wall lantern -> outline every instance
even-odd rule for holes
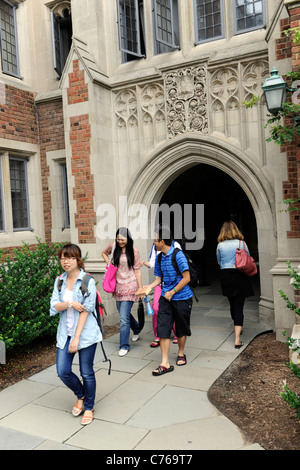
[[[275,115],[282,111],[285,104],[287,100],[287,91],[292,92],[298,91],[296,89],[290,88],[287,84],[279,74],[278,70],[274,67],[269,78],[266,79],[264,84],[262,88],[265,93],[266,102],[268,110],[271,114]],[[293,118],[296,126],[299,122],[299,116]]]

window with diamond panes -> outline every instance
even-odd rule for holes
[[[265,0],[234,0],[235,29],[236,33],[240,33],[262,28],[265,26]]]
[[[16,26],[16,19],[15,15],[16,7],[4,0],[0,0],[0,34],[1,52],[2,72],[14,76],[19,77],[18,49],[17,43]]]
[[[196,43],[200,43],[222,38],[224,37],[224,21],[223,0],[194,0],[194,13],[195,21],[196,39]]]
[[[27,177],[27,162],[24,160],[20,160],[11,158],[9,159],[10,173],[11,197],[12,206],[13,222],[13,229],[16,230],[29,229],[29,213],[28,200]]]

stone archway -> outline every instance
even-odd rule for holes
[[[269,272],[276,263],[277,253],[276,230],[275,196],[272,186],[259,166],[244,153],[232,146],[215,138],[204,136],[198,138],[185,136],[184,138],[173,139],[168,145],[163,146],[154,153],[134,177],[128,191],[128,205],[143,204],[149,208],[152,204],[159,204],[161,198],[168,186],[184,171],[200,163],[213,166],[228,174],[239,184],[247,196],[253,208],[256,218],[258,234],[258,244],[260,264],[261,293],[260,308],[260,320],[271,328],[274,324],[274,305],[272,277]],[[150,247],[145,247],[145,254]]]

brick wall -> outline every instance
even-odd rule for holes
[[[64,137],[63,115],[62,100],[58,100],[53,102],[49,102],[35,106],[34,98],[34,94],[14,87],[3,85],[0,89],[0,138],[7,139],[40,145],[40,155],[43,197],[43,202],[45,229],[45,241],[52,243],[51,234],[52,223],[51,218],[51,195],[49,191],[48,184],[49,169],[47,165],[46,156],[46,152],[52,150],[59,150],[65,148]],[[9,254],[13,259],[13,251],[15,247],[9,247],[4,250],[4,255]]]
[[[94,210],[94,177],[91,173],[90,160],[90,146],[91,130],[89,120],[89,115],[85,114],[70,118],[70,142],[72,150],[72,173],[75,183],[73,192],[73,196],[76,201],[77,211],[75,215],[75,225],[78,230],[78,242],[81,244],[95,243],[94,228],[96,224],[96,214]],[[88,86],[85,82],[84,71],[79,69],[79,60],[73,60],[73,72],[69,74],[69,87],[67,91],[68,103],[70,105],[81,103],[88,101]]]
[[[300,66],[300,47],[293,42],[292,37],[286,36],[285,31],[291,28],[300,27],[300,8],[292,8],[289,13],[289,17],[280,21],[281,32],[281,36],[276,42],[276,59],[279,60],[291,58],[292,62],[292,71],[298,71]],[[296,138],[293,142],[287,144],[281,147],[281,151],[287,154],[288,181],[284,182],[283,187],[283,200],[288,199],[297,200],[300,196],[300,139]],[[288,233],[288,238],[300,238],[300,204],[295,206],[296,210],[290,212],[290,217],[291,229]],[[294,126],[293,118],[285,118],[285,125],[290,126]]]
[[[52,239],[51,235],[52,223],[51,211],[52,207],[51,195],[48,184],[49,172],[49,168],[47,164],[46,153],[52,151],[61,150],[65,148],[64,130],[63,109],[62,100],[59,99],[54,101],[42,103],[37,105],[37,110],[39,126],[40,157],[41,167],[43,202],[43,209],[45,232],[45,241],[51,243]]]
[[[21,141],[34,144],[38,143],[38,129],[36,115],[34,105],[34,94],[14,87],[1,84],[0,103],[0,137],[6,139]]]

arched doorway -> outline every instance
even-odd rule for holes
[[[179,204],[184,212],[184,205],[191,205],[194,207],[198,204],[203,204],[204,208],[204,219],[205,239],[203,248],[200,250],[191,251],[190,254],[192,258],[198,266],[200,271],[200,282],[204,284],[212,282],[216,275],[217,269],[216,253],[217,239],[221,227],[224,221],[229,220],[233,220],[238,226],[244,235],[252,255],[258,263],[259,261],[257,227],[255,214],[250,202],[244,191],[234,179],[224,172],[210,165],[204,164],[199,164],[181,173],[170,185],[166,190],[161,199],[159,204],[166,204],[171,207],[175,204]],[[190,221],[195,228],[196,220]]]
[[[257,241],[260,277],[260,298],[259,311],[261,321],[268,326],[273,327],[274,323],[274,310],[273,281],[270,271],[276,263],[277,254],[275,196],[272,186],[260,165],[246,153],[216,138],[209,136],[196,137],[192,135],[174,139],[170,142],[163,145],[153,153],[135,175],[128,190],[128,205],[141,204],[148,208],[149,218],[148,222],[149,232],[149,240],[144,241],[142,249],[142,256],[146,258],[150,250],[153,238],[153,228],[150,223],[151,206],[159,204],[174,182],[176,186],[176,179],[191,169],[192,173],[198,165],[204,165],[220,171],[219,175],[223,173],[233,181],[238,192],[242,191],[251,207],[255,216],[257,231]],[[211,237],[213,238],[220,228],[215,226],[216,233]],[[192,185],[188,185],[189,191]]]

